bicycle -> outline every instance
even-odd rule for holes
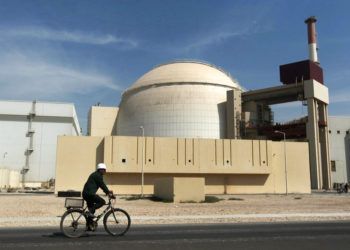
[[[114,208],[115,199],[115,195],[111,197],[108,197],[109,199],[108,203],[104,206],[107,206],[103,212],[92,219],[88,217],[88,210],[86,205],[84,208],[84,200],[80,199],[66,198],[65,202],[65,206],[68,210],[61,216],[60,228],[61,232],[66,236],[70,238],[77,238],[81,236],[88,231],[96,231],[98,224],[99,219],[103,217],[103,222],[104,228],[106,232],[113,236],[121,236],[125,234],[130,228],[131,220],[129,215],[126,211],[119,208]],[[111,202],[112,199],[114,202]]]

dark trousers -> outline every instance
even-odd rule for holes
[[[106,204],[105,200],[99,196],[95,194],[96,195],[91,195],[83,194],[83,198],[87,203],[88,208],[91,213],[94,214],[96,209],[100,208],[101,207]]]

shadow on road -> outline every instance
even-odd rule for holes
[[[53,238],[68,238],[61,232],[52,232],[54,233],[47,234],[43,234],[42,237]]]
[[[110,235],[105,235],[101,233],[96,232],[92,232],[88,233],[85,234],[80,237],[76,238],[71,238],[67,237],[61,232],[51,232],[53,233],[44,234],[40,235],[45,238],[60,239],[72,239],[72,240],[80,238],[85,238],[98,237],[96,236],[103,237],[108,236]]]

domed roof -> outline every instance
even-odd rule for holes
[[[238,82],[234,79],[227,73],[221,69],[207,63],[195,61],[176,61],[157,66],[145,74],[136,81],[126,92],[135,89],[159,85],[177,83],[177,84],[186,83],[201,83],[226,86],[231,88],[235,88],[242,89]]]

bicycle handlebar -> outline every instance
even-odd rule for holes
[[[109,193],[107,195],[109,200],[114,199],[116,199],[116,197],[113,192],[114,191],[109,191]]]

